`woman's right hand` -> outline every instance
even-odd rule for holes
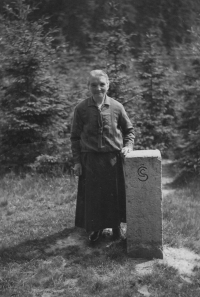
[[[76,165],[75,163],[74,170],[74,174],[78,176],[82,175],[82,167],[81,163],[77,163]]]

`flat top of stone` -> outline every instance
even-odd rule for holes
[[[157,150],[134,150],[127,154],[126,157],[127,158],[133,158],[137,157],[144,158],[148,157],[159,158],[157,159],[161,160],[161,155],[160,151],[156,149]]]

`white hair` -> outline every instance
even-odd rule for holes
[[[106,81],[109,85],[109,79],[107,73],[102,70],[93,70],[89,73],[88,82],[88,86],[90,82],[90,79],[93,77],[100,77],[102,76],[106,78]]]

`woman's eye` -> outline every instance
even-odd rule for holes
[[[105,87],[105,83],[100,83],[102,84],[97,85],[99,84],[91,84],[91,87],[96,87],[100,86],[101,87]]]

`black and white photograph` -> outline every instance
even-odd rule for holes
[[[196,297],[200,296],[200,0],[0,0],[0,297]]]

